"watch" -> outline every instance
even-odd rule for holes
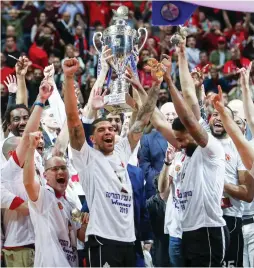
[[[43,108],[45,107],[45,104],[41,102],[37,101],[35,103],[34,101],[34,106],[38,105],[39,106]]]

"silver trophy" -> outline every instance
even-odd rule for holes
[[[72,221],[76,222],[81,223],[83,222],[83,218],[85,214],[85,213],[80,211],[80,210],[76,208],[71,211],[71,215]]]
[[[110,90],[110,94],[105,96],[104,100],[105,104],[105,109],[114,114],[131,111],[135,109],[135,102],[129,94],[129,83],[124,77],[124,75],[128,64],[137,76],[137,67],[136,67],[138,55],[140,51],[143,47],[147,39],[148,34],[146,28],[139,28],[137,31],[128,26],[126,21],[128,18],[129,9],[125,6],[120,6],[117,11],[113,10],[114,14],[113,21],[114,19],[114,24],[105,29],[103,33],[99,32],[95,33],[93,37],[93,43],[96,50],[100,55],[100,52],[95,43],[96,38],[99,38],[99,40],[103,46],[107,45],[112,51],[113,57],[109,63],[111,67],[109,74],[109,80],[113,69],[118,77],[113,81],[108,81],[108,85]],[[138,48],[138,44],[141,37],[141,31],[144,31],[145,35],[142,45]]]

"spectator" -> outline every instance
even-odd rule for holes
[[[45,13],[45,14],[49,21],[51,21],[55,24],[56,23],[59,16],[58,13],[58,9],[53,5],[54,3],[54,1],[45,1],[44,4],[44,8],[40,11],[44,13]]]
[[[3,52],[6,58],[6,65],[11,68],[15,68],[14,67],[16,63],[16,60],[10,57],[8,57],[8,54],[13,56],[17,58],[19,58],[20,54],[20,52],[17,48],[16,42],[16,38],[13,36],[11,36],[6,38],[5,50]]]
[[[2,46],[2,50],[5,46],[5,45],[7,37],[14,37],[16,38],[16,42],[17,48],[19,51],[23,51],[25,48],[24,40],[20,38],[17,41],[16,35],[16,31],[14,26],[10,25],[9,24],[6,28],[6,33],[5,38],[3,38],[1,42]]]
[[[73,27],[76,28],[77,26],[81,26],[83,33],[87,28],[87,17],[86,17],[80,13],[77,13],[74,18]]]
[[[200,62],[199,56],[200,50],[196,48],[196,37],[195,37],[192,35],[191,35],[187,37],[187,45],[188,47],[186,48],[187,58],[189,65],[190,70],[192,71]]]
[[[254,60],[254,35],[251,36],[250,35],[247,41],[246,47],[245,47],[243,52],[243,56],[249,58],[250,60]]]
[[[53,59],[53,63],[55,71],[54,78],[54,80],[56,84],[58,90],[61,91],[62,85],[63,79],[64,81],[64,76],[62,70],[60,58],[56,56],[54,56]]]
[[[201,28],[203,31],[204,32],[209,32],[211,27],[211,23],[206,17],[205,13],[201,11],[199,11],[199,22],[201,26]]]
[[[85,3],[87,7],[87,11],[88,9],[90,13],[89,20],[89,27],[91,27],[91,30],[94,29],[95,25],[99,22],[104,28],[108,27],[109,17],[109,13],[110,11],[108,2],[104,1],[90,1]]]
[[[6,65],[6,57],[1,51],[0,55],[1,61],[1,84],[4,85],[4,81],[5,81],[7,76],[9,76],[9,75],[14,73],[14,69],[7,66]],[[4,86],[3,85],[4,91],[8,93],[7,88]]]
[[[81,59],[85,60],[86,55],[88,51],[88,45],[87,40],[84,34],[84,28],[83,30],[82,26],[78,25],[75,29],[74,44],[75,48],[79,51],[79,55],[81,58]]]
[[[62,19],[61,20],[57,22],[56,27],[58,29],[60,36],[60,42],[61,46],[66,46],[64,45],[72,44],[74,43],[74,39],[72,33],[71,34],[72,25],[70,19],[70,15],[68,12],[64,12],[62,15]]]
[[[229,92],[230,88],[228,81],[223,77],[220,78],[219,75],[217,68],[213,64],[210,69],[210,78],[204,80],[204,83],[205,93],[211,92],[218,93],[218,86],[219,84],[224,92]]]
[[[70,20],[69,22],[71,25],[74,21],[74,18],[77,13],[82,13],[80,14],[85,15],[85,12],[83,4],[80,2],[67,1],[61,5],[58,12],[60,13],[58,14],[63,14],[67,12],[70,16]]]
[[[206,51],[201,51],[199,55],[200,61],[200,63],[195,67],[198,68],[201,70],[202,70],[203,74],[206,75],[208,74],[209,70],[209,68],[211,64],[209,61],[208,54]]]
[[[227,61],[224,66],[223,71],[225,78],[227,78],[230,82],[231,87],[237,86],[236,85],[237,81],[239,77],[239,75],[237,72],[237,68],[242,68],[242,67],[246,68],[249,66],[250,60],[241,56],[241,53],[239,48],[238,47],[234,47],[230,49],[231,55],[231,60]]]
[[[223,69],[225,62],[229,61],[231,59],[231,55],[229,51],[226,47],[226,41],[225,37],[221,36],[218,39],[218,46],[217,50],[212,51],[210,55],[210,62],[217,67],[218,71],[220,71]]]
[[[46,37],[42,36],[41,35],[31,47],[29,50],[29,57],[32,62],[44,68],[48,65],[48,56],[45,50],[45,46],[47,39]]]
[[[3,23],[8,26],[9,25],[13,25],[11,26],[15,27],[16,35],[17,39],[22,38],[23,34],[23,29],[24,21],[26,18],[31,12],[30,10],[18,10],[14,8],[9,11],[10,20],[5,20],[3,17]]]
[[[159,92],[158,100],[157,102],[157,106],[160,110],[162,106],[169,101],[169,93],[167,89],[165,88],[161,88]]]
[[[215,20],[211,22],[211,27],[209,32],[205,32],[201,37],[202,49],[204,49],[208,51],[208,53],[209,53],[214,50],[217,49],[218,45],[218,38],[224,34],[221,31],[221,24],[219,21],[215,21]]]
[[[85,66],[83,60],[79,56],[79,52],[74,46],[69,44],[69,45],[66,46],[65,55],[65,57],[62,62],[63,65],[64,60],[68,58],[71,58],[76,57],[78,59],[81,71],[82,72],[85,68]]]
[[[36,24],[33,25],[31,31],[31,41],[32,43],[36,40],[35,39],[36,34],[41,32],[43,28],[43,26],[45,26],[47,22],[47,18],[45,13],[44,12],[40,12],[37,17],[36,20]]]

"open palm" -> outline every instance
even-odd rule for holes
[[[102,93],[102,89],[100,88],[96,89],[95,89],[93,94],[92,103],[91,101],[92,107],[94,110],[98,110],[104,108],[104,96],[106,95],[107,91],[107,89],[104,90],[103,95]]]
[[[4,83],[7,87],[9,92],[12,93],[16,93],[18,88],[17,83],[16,77],[13,75],[14,76],[10,75],[5,79],[8,81],[4,81]]]

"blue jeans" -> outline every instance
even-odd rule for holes
[[[179,238],[174,237],[170,237],[169,240],[169,253],[170,263],[171,267],[182,267],[184,266],[182,254],[182,248],[181,243],[182,245],[182,240]]]

